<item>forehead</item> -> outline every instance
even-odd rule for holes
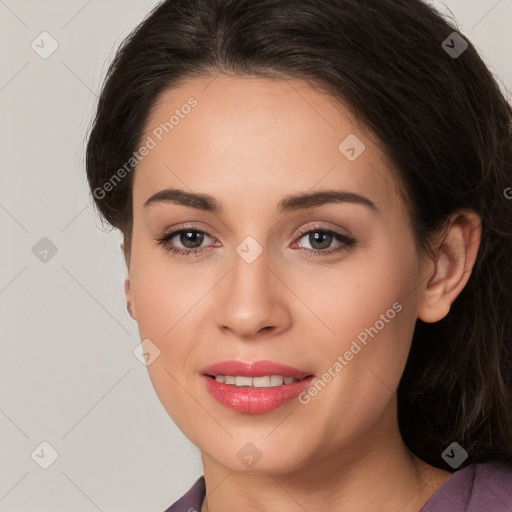
[[[140,143],[151,141],[152,148],[137,166],[134,184],[134,207],[162,188],[174,187],[206,193],[233,201],[278,201],[286,193],[306,190],[340,188],[370,196],[378,203],[397,202],[394,173],[371,133],[362,126],[349,110],[331,96],[300,80],[273,80],[257,77],[231,77],[220,75],[213,77],[194,78],[161,94],[150,112]]]

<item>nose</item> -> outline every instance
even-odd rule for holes
[[[287,330],[291,323],[291,314],[289,301],[293,293],[282,283],[285,279],[278,265],[272,264],[264,251],[257,259],[249,263],[236,254],[233,260],[233,267],[217,289],[215,299],[215,317],[218,327],[225,333],[237,338],[250,339],[260,338],[270,335],[274,336]]]

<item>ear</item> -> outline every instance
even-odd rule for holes
[[[440,241],[434,245],[434,259],[429,261],[427,283],[421,293],[418,308],[418,318],[425,322],[432,323],[440,320],[447,315],[453,302],[463,289],[468,281],[476,259],[481,237],[481,218],[472,210],[459,210],[452,215],[448,226]]]
[[[125,299],[127,307],[127,310],[130,316],[136,321],[131,290],[130,278],[128,276],[124,282],[124,289]],[[124,242],[121,242],[120,247],[125,257],[125,261],[127,265],[128,273],[129,271],[130,261],[129,256],[124,249]]]
[[[136,317],[135,310],[133,303],[131,289],[130,279],[129,277],[125,279],[124,284],[124,289],[125,299],[127,307],[127,310],[130,316],[136,321]]]

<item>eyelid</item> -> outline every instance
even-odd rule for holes
[[[193,231],[205,234],[214,240],[216,238],[210,234],[210,228],[203,228],[196,225],[192,225],[188,223],[185,224],[174,226],[171,228],[165,228],[157,232],[156,238],[167,237],[172,234],[174,236],[180,232],[190,230],[188,231]]]
[[[326,233],[332,236],[339,241],[342,245],[334,248],[322,250],[318,249],[301,248],[301,252],[305,252],[309,254],[318,255],[327,257],[333,254],[339,254],[355,246],[359,242],[350,234],[345,234],[335,229],[326,227],[317,223],[315,224],[304,227],[295,235],[293,245],[297,244],[300,239],[313,232],[321,232]]]
[[[314,223],[301,228],[294,237],[300,237],[300,236],[309,232],[313,230],[328,232],[349,238],[354,238],[347,230],[340,227],[333,228],[331,227],[327,227],[318,223]],[[345,233],[339,231],[345,231]]]
[[[205,229],[200,229],[199,227],[192,225],[179,225],[170,229],[165,229],[157,233],[155,240],[162,245],[165,246],[168,241],[175,237],[183,232],[192,231],[206,235],[208,237],[217,243],[219,243],[214,236],[210,234],[210,232]],[[195,249],[186,249],[178,248],[184,251],[193,252]],[[207,247],[197,248],[196,251],[199,249],[203,250],[208,248]]]
[[[293,245],[306,235],[315,231],[329,234],[339,241],[343,245],[329,249],[312,249],[301,247],[299,251],[308,254],[313,254],[313,256],[328,256],[335,253],[340,253],[350,248],[358,242],[352,235],[341,233],[335,229],[317,224],[302,227],[294,237]],[[198,255],[208,251],[212,246],[199,247],[194,249],[190,249],[172,246],[168,245],[169,241],[180,234],[187,231],[193,231],[207,236],[213,240],[217,248],[219,243],[209,232],[194,225],[188,224],[174,227],[170,230],[163,230],[155,239],[167,252],[171,252],[181,256]]]

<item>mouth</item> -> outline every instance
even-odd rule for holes
[[[303,405],[297,397],[311,386],[315,379],[314,374],[299,379],[295,378],[276,375],[255,377],[216,375],[207,374],[200,376],[209,395],[222,405],[238,413],[257,414],[269,413],[285,405],[298,407]],[[288,383],[284,383],[286,378]]]
[[[299,378],[291,376],[273,375],[267,375],[254,377],[239,375],[207,375],[205,376],[218,382],[238,387],[243,387],[266,388],[293,384],[304,380],[313,377],[313,375],[309,375],[305,377]]]
[[[239,360],[228,360],[215,363],[202,369],[201,374],[215,378],[228,378],[228,383],[238,385],[251,385],[249,380],[244,380],[244,378],[260,378],[271,379],[270,383],[265,384],[265,386],[271,386],[273,381],[278,382],[277,378],[282,377],[286,379],[285,383],[290,383],[295,382],[289,379],[292,378],[299,380],[311,376],[310,372],[272,361],[264,360],[246,362]],[[255,380],[257,386],[261,383],[268,381],[265,380]],[[274,385],[281,385],[281,382]]]
[[[264,360],[249,362],[237,360],[230,360],[216,363],[206,367],[201,372],[201,377],[208,393],[221,404],[237,412],[246,413],[266,413],[293,401],[296,397],[310,386],[315,377],[310,372],[276,362]],[[296,406],[300,404],[299,400],[295,400]]]

